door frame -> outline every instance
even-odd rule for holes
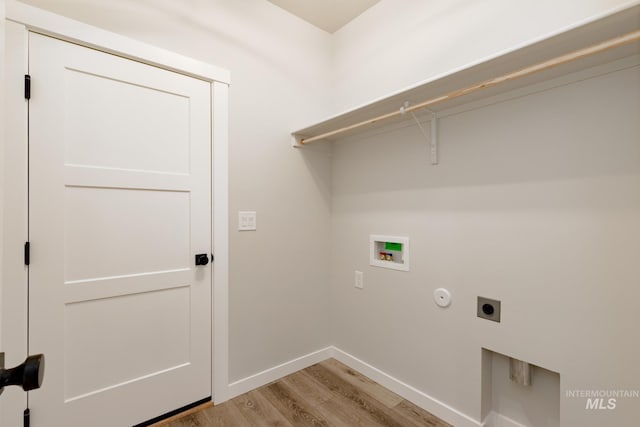
[[[228,152],[228,98],[230,75],[227,70],[131,39],[12,0],[7,0],[5,27],[6,49],[5,58],[0,58],[0,66],[4,66],[5,132],[0,138],[4,148],[4,158],[0,157],[0,169],[4,175],[0,180],[0,194],[4,217],[0,227],[2,239],[0,289],[1,293],[0,348],[6,355],[6,365],[11,366],[22,362],[27,355],[28,271],[23,262],[23,245],[28,239],[28,102],[24,99],[23,82],[28,70],[28,33],[35,32],[210,82],[211,91],[212,161],[212,247],[215,258],[212,274],[212,398],[217,404],[228,400],[228,276],[229,266],[228,245],[229,235]],[[22,421],[22,413],[27,403],[26,393],[16,388],[8,388],[0,400],[0,426],[13,427]]]

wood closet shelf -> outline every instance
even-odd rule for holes
[[[331,141],[350,136],[377,127],[384,127],[391,124],[413,119],[410,114],[398,115],[389,114],[399,111],[406,102],[411,106],[468,88],[483,82],[521,70],[606,41],[620,36],[640,30],[640,3],[626,9],[594,19],[582,25],[576,26],[461,68],[444,75],[440,75],[414,86],[292,132],[295,147],[301,147],[305,140],[364,122],[388,114],[393,116],[357,128],[348,130],[317,140],[322,141]],[[451,99],[442,100],[430,106],[428,110],[437,112],[559,77],[627,57],[640,54],[640,43],[637,39],[630,43],[608,49],[559,65],[545,68],[538,72],[520,78],[508,80],[496,85]]]

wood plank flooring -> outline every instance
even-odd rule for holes
[[[448,424],[334,359],[329,359],[223,403],[167,422],[157,423],[153,427],[264,427],[268,426],[287,427],[309,426],[313,427],[326,426],[347,427],[351,426],[428,427],[453,427]]]

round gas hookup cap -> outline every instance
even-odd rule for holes
[[[433,294],[435,303],[440,307],[448,307],[451,303],[451,294],[447,289],[441,288],[439,288],[435,290]]]

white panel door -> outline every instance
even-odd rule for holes
[[[32,95],[29,107],[29,181],[31,262],[29,276],[29,352],[46,354],[47,370],[42,389],[29,393],[33,427],[107,427],[130,426],[211,396],[211,266],[194,266],[195,254],[211,254],[210,83],[41,35],[29,35],[29,72],[32,78]]]

